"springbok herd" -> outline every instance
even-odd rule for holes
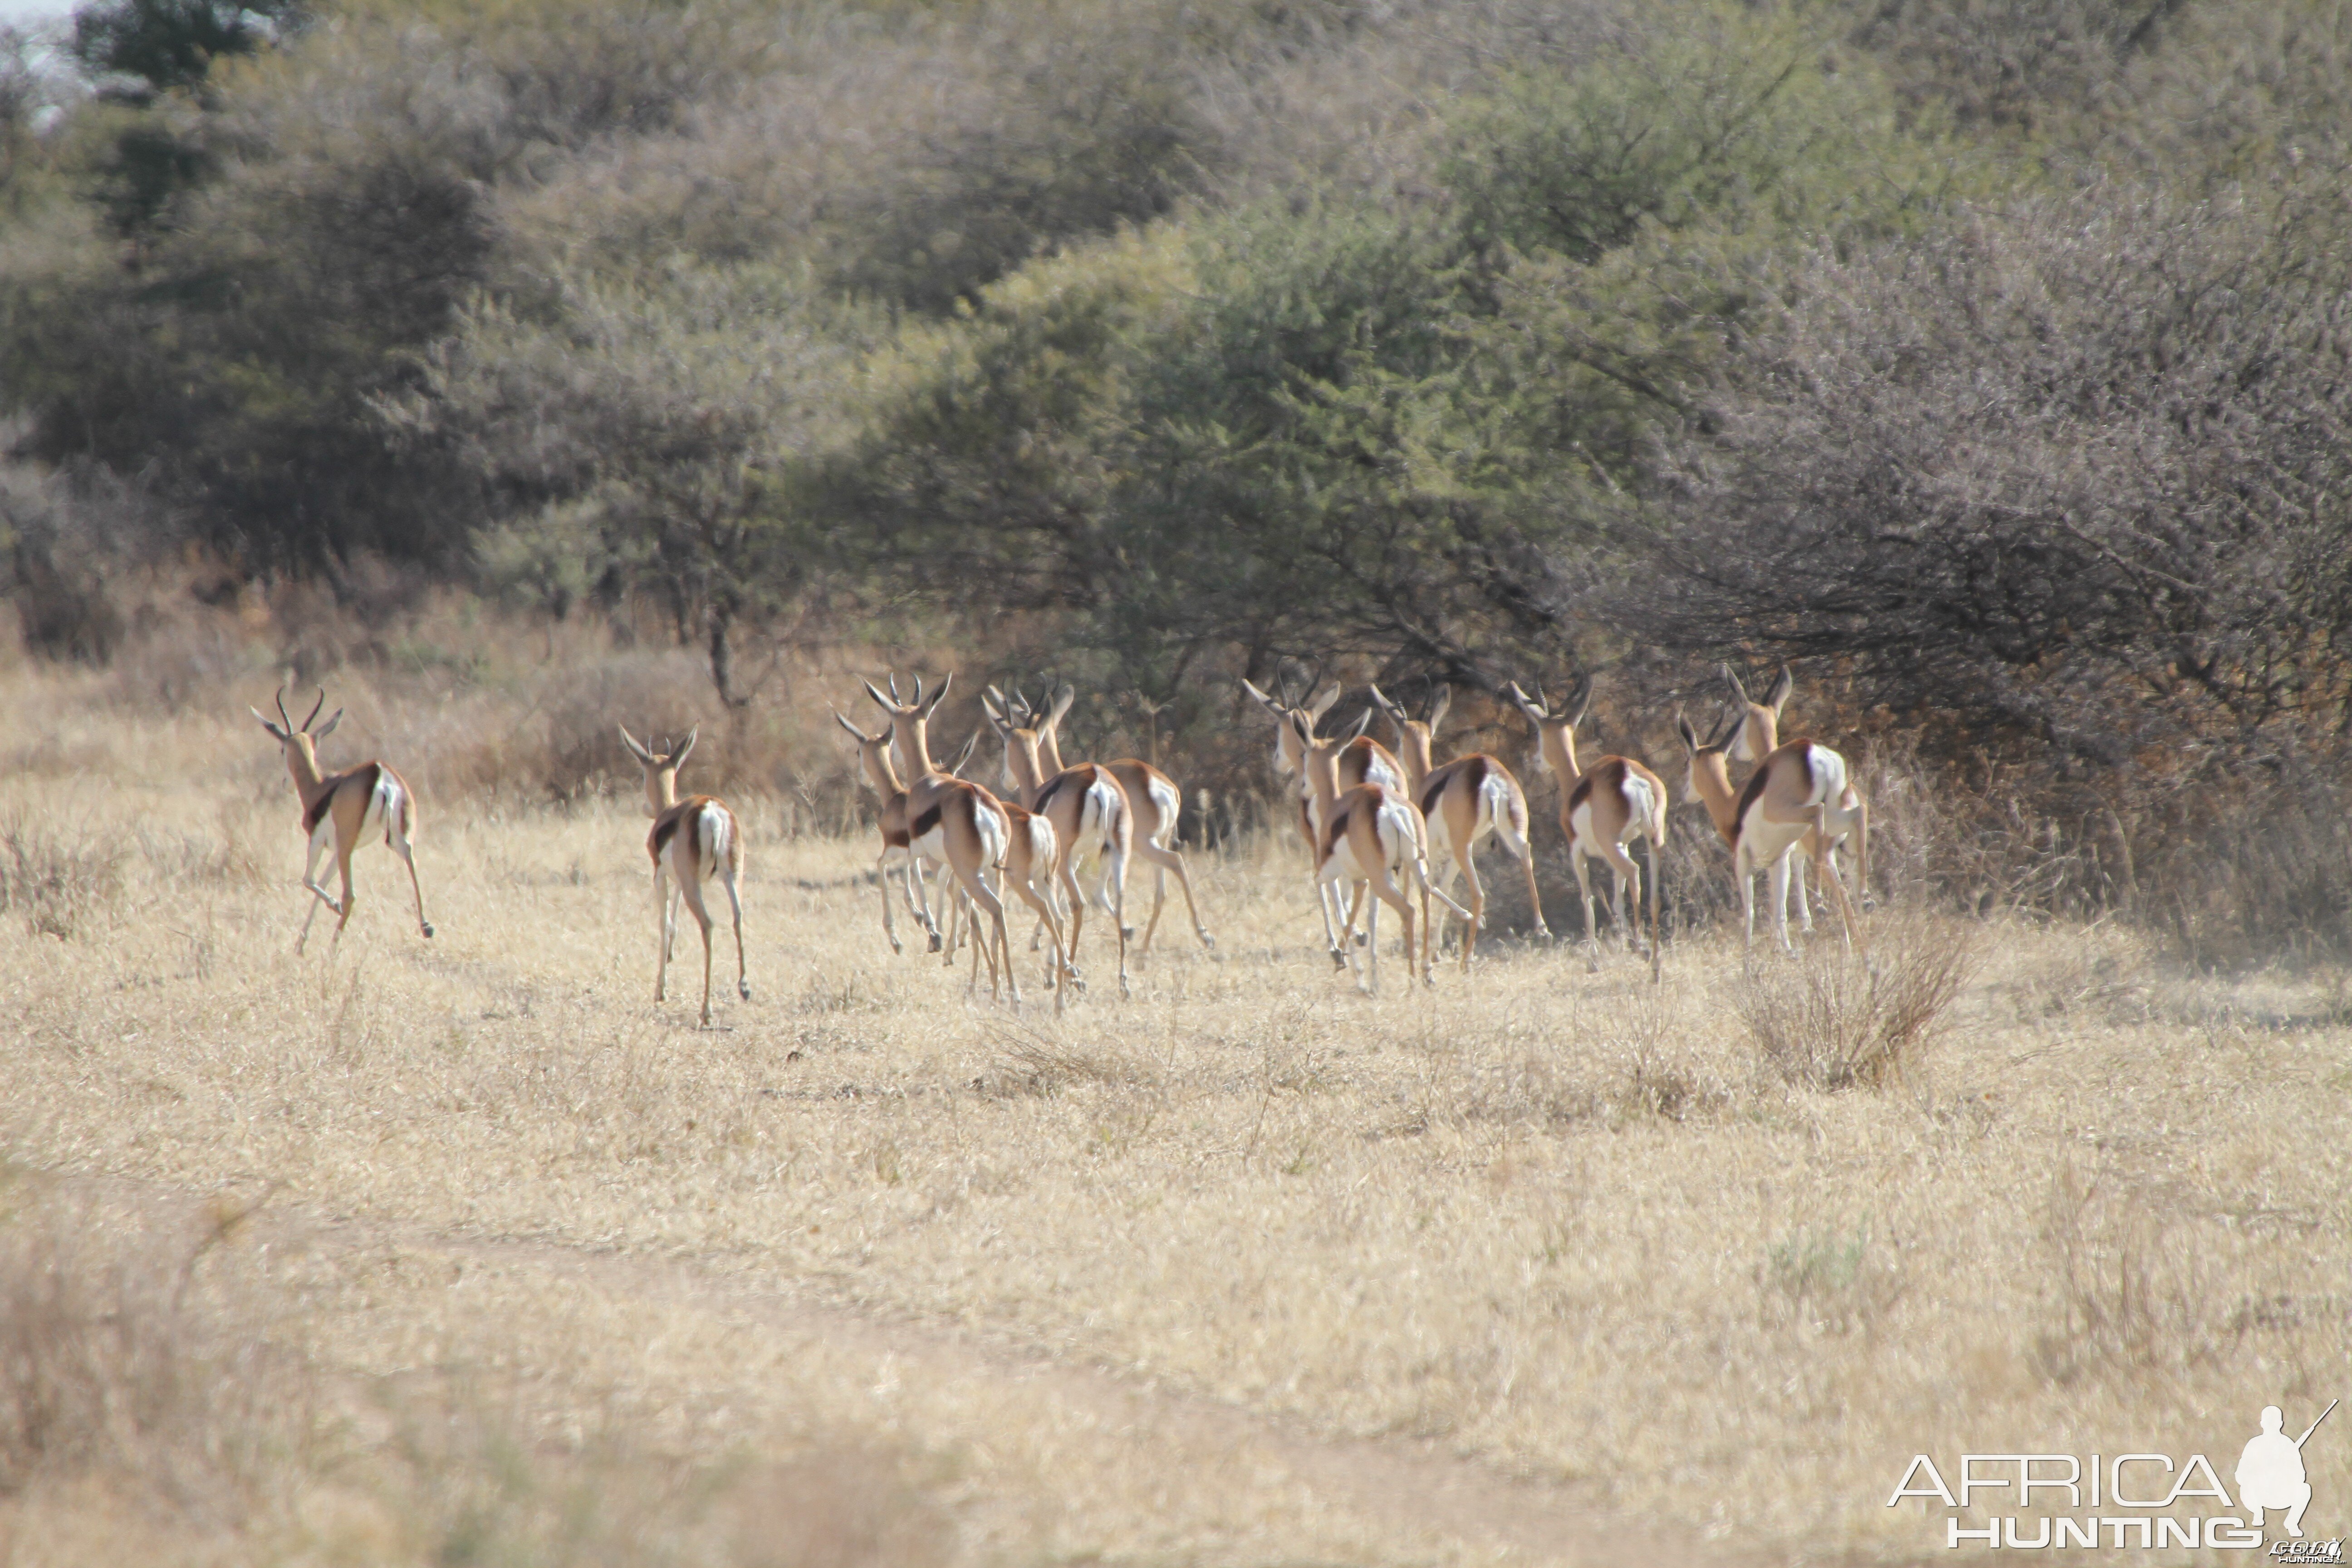
[[[959,776],[979,736],[945,769],[932,760],[927,728],[953,678],[903,698],[893,675],[887,690],[863,683],[888,724],[869,735],[839,713],[880,804],[882,920],[893,952],[903,952],[891,914],[893,869],[908,911],[951,963],[969,917],[974,991],[981,967],[1019,1004],[1002,892],[1034,910],[1056,1009],[1081,983],[1076,961],[1088,901],[1076,868],[1093,861],[1093,901],[1110,917],[1122,996],[1129,991],[1125,883],[1131,854],[1152,864],[1155,900],[1140,945],[1148,952],[1172,871],[1202,944],[1213,949],[1175,844],[1182,792],[1169,775],[1139,759],[1065,765],[1057,731],[1076,694],[1065,683],[1046,709],[991,686],[982,700],[1017,801]],[[1433,985],[1433,899],[1465,924],[1460,960],[1466,973],[1486,904],[1473,853],[1492,834],[1526,874],[1537,934],[1545,936],[1524,788],[1501,760],[1480,752],[1435,763],[1433,736],[1452,699],[1444,688],[1419,720],[1372,686],[1371,703],[1347,735],[1322,739],[1316,731],[1343,689],[1265,691],[1244,679],[1244,689],[1276,720],[1275,772],[1297,785],[1297,826],[1307,847],[1328,952],[1377,995],[1379,904],[1397,910],[1411,965],[1417,921],[1410,890],[1421,894],[1419,974]],[[1833,894],[1850,946],[1853,912],[1833,852],[1850,836],[1867,886],[1867,811],[1841,753],[1808,737],[1780,742],[1777,727],[1794,684],[1786,666],[1763,702],[1753,701],[1727,667],[1722,672],[1736,700],[1711,738],[1675,715],[1686,755],[1683,800],[1704,805],[1733,854],[1750,945],[1754,939],[1753,876],[1766,872],[1776,941],[1787,951],[1789,904],[1812,927],[1796,849],[1801,845]],[[1667,789],[1642,762],[1613,754],[1580,768],[1574,736],[1592,695],[1590,677],[1558,704],[1510,684],[1510,696],[1537,729],[1542,761],[1560,784],[1559,819],[1580,890],[1587,949],[1598,956],[1588,858],[1600,858],[1613,870],[1615,922],[1629,950],[1628,889],[1638,926],[1644,874],[1627,848],[1638,837],[1650,841],[1649,955],[1658,972],[1657,857],[1666,839]],[[277,722],[252,710],[282,749],[302,805],[310,850],[302,884],[314,898],[296,948],[301,952],[320,903],[338,914],[337,940],[353,910],[352,850],[377,831],[408,868],[421,934],[432,937],[412,852],[418,824],[414,792],[391,766],[374,760],[332,774],[321,773],[315,748],[342,719],[341,709],[313,732],[325,693],[298,726],[279,690]],[[734,811],[714,795],[677,796],[677,774],[695,745],[697,731],[673,747],[642,743],[621,729],[620,739],[642,768],[653,826],[647,841],[662,927],[655,999],[663,1000],[681,899],[701,929],[705,956],[701,1024],[709,1026],[712,922],[704,886],[723,885],[736,938],[739,995],[751,997],[742,937],[743,837]],[[341,882],[338,899],[317,881],[318,860],[331,847]],[[1365,734],[1376,708],[1396,729],[1395,752]],[[949,919],[943,940],[928,884],[941,867]],[[1736,790],[1728,761],[1756,763]],[[1447,891],[1458,868],[1469,903]]]

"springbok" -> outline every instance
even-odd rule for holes
[[[1643,872],[1625,848],[1636,837],[1649,839],[1649,896],[1653,977],[1658,980],[1663,963],[1659,942],[1660,858],[1666,838],[1669,794],[1662,780],[1640,762],[1620,755],[1603,756],[1588,770],[1580,769],[1575,748],[1575,728],[1590,708],[1593,683],[1588,675],[1557,708],[1546,703],[1539,684],[1533,699],[1515,682],[1508,688],[1514,700],[1537,729],[1541,763],[1554,774],[1561,794],[1558,816],[1570,848],[1571,864],[1579,884],[1591,963],[1597,967],[1599,948],[1588,858],[1607,861],[1614,875],[1613,916],[1622,941],[1630,951],[1640,918]],[[1633,899],[1633,923],[1627,924],[1626,897],[1630,884]]]
[[[351,855],[367,835],[381,827],[388,846],[406,864],[415,896],[419,931],[429,940],[436,932],[425,917],[412,851],[417,819],[414,793],[394,769],[374,759],[332,775],[320,773],[315,745],[331,733],[344,714],[340,708],[314,735],[309,728],[324,703],[323,687],[307,720],[296,726],[284,708],[282,685],[275,699],[281,723],[274,723],[249,706],[257,720],[280,744],[301,804],[310,848],[302,885],[315,895],[298,938],[297,953],[304,952],[309,931],[321,902],[340,916],[331,947],[338,945],[356,900],[351,867]],[[315,879],[319,858],[331,845],[341,879],[341,899],[331,898]]]
[[[713,921],[705,903],[703,883],[715,877],[722,882],[729,900],[739,962],[738,995],[747,1002],[751,996],[744,954],[740,886],[745,855],[740,824],[730,807],[718,797],[699,795],[678,799],[676,775],[698,740],[698,726],[673,751],[643,745],[616,725],[625,745],[643,769],[648,815],[655,819],[646,842],[662,925],[655,1000],[666,1000],[666,971],[673,953],[677,903],[682,899],[698,924],[705,953],[700,1026],[709,1026]]]
[[[1203,948],[1213,951],[1216,944],[1198,915],[1186,862],[1174,845],[1182,803],[1182,791],[1170,775],[1144,760],[1125,757],[1104,763],[1127,795],[1133,821],[1133,850],[1154,868],[1154,904],[1138,952],[1149,953],[1164,901],[1168,873],[1174,872],[1197,936]],[[1041,715],[1015,689],[1009,700],[991,689],[1006,718],[1037,730],[1041,763],[1048,775],[1064,771],[1057,728],[1075,700],[1075,687],[1063,683],[1049,710]]]
[[[908,910],[928,931],[929,952],[941,951],[941,935],[930,910],[921,863],[914,855],[908,828],[905,787],[899,783],[892,758],[891,731],[887,728],[877,735],[867,736],[835,708],[836,721],[856,742],[867,780],[877,799],[877,826],[884,846],[877,862],[877,879],[883,889],[883,913],[886,933],[894,953],[904,952],[892,923],[889,893],[889,872],[893,857],[898,858],[902,873],[901,889]],[[977,745],[980,732],[975,731],[948,771],[959,774]]]
[[[1309,734],[1343,692],[1338,685],[1312,700],[1281,681],[1279,700],[1244,678],[1241,683],[1247,694],[1275,717],[1276,742],[1271,763],[1278,778],[1295,778],[1298,793],[1297,824],[1313,865],[1320,862],[1324,847],[1316,824],[1313,786],[1305,771],[1297,725]],[[1360,731],[1343,745],[1337,761],[1337,785],[1342,793],[1370,783],[1410,795],[1410,782],[1402,764],[1391,752]],[[1335,893],[1327,883],[1317,882],[1317,894],[1329,952],[1336,967],[1346,967],[1349,962],[1334,917],[1339,912]]]
[[[1368,889],[1376,898],[1366,916],[1365,967],[1358,984],[1378,995],[1378,903],[1390,903],[1403,921],[1404,953],[1409,977],[1413,973],[1414,910],[1407,896],[1407,885],[1422,892],[1424,909],[1432,897],[1466,923],[1472,913],[1430,882],[1426,860],[1426,825],[1409,794],[1374,783],[1339,792],[1339,759],[1370,722],[1369,708],[1348,738],[1319,742],[1302,715],[1286,715],[1286,721],[1298,742],[1301,767],[1314,791],[1318,850],[1313,869],[1317,884],[1337,895],[1339,883],[1352,889],[1340,934],[1350,934]],[[1425,984],[1434,985],[1425,913],[1418,973]],[[1352,962],[1352,943],[1342,953]]]
[[[1011,849],[1011,820],[989,791],[939,770],[928,751],[927,722],[951,686],[951,673],[927,700],[919,677],[911,701],[887,697],[869,680],[862,682],[872,700],[890,716],[893,746],[907,761],[912,776],[907,787],[906,809],[910,847],[915,855],[946,862],[965,897],[990,917],[992,931],[979,945],[990,967],[992,999],[999,994],[998,963],[1002,955],[1004,983],[1016,1007],[1020,1000],[1017,975],[1013,973],[1002,901],[986,883],[985,871],[1004,863]]]
[[[1867,806],[1850,784],[1846,762],[1838,752],[1806,738],[1795,739],[1768,752],[1735,797],[1723,758],[1738,716],[1706,742],[1679,711],[1675,722],[1688,754],[1685,799],[1703,803],[1734,853],[1735,873],[1740,888],[1747,942],[1753,947],[1753,876],[1761,869],[1769,875],[1767,900],[1774,918],[1774,935],[1782,951],[1793,951],[1788,933],[1787,904],[1791,852],[1801,841],[1810,845],[1819,879],[1834,891],[1849,950],[1853,941],[1852,903],[1827,847],[1851,832],[1856,843],[1858,878],[1867,880]]]
[[[1790,667],[1784,663],[1764,702],[1753,702],[1734,669],[1726,662],[1717,668],[1738,704],[1738,725],[1727,754],[1735,761],[1756,764],[1779,748],[1778,725],[1794,689]],[[1802,854],[1790,861],[1787,897],[1799,911],[1801,930],[1810,934],[1813,921],[1804,877],[1806,862],[1825,857],[1834,870],[1837,850],[1847,836],[1843,831],[1833,832],[1825,850],[1809,836],[1801,844]],[[1859,894],[1862,904],[1867,908],[1871,897],[1865,884]]]
[[[1414,720],[1373,685],[1370,696],[1397,729],[1399,756],[1408,774],[1410,793],[1425,819],[1433,859],[1438,857],[1437,885],[1450,888],[1453,872],[1457,867],[1469,890],[1471,919],[1464,939],[1462,967],[1466,973],[1486,907],[1484,890],[1473,860],[1477,844],[1491,833],[1520,862],[1527,879],[1536,935],[1549,938],[1538,891],[1525,792],[1508,767],[1490,753],[1470,753],[1438,766],[1433,764],[1433,731],[1451,705],[1452,687],[1440,686],[1425,720]]]
[[[1118,952],[1118,977],[1122,997],[1130,994],[1124,909],[1124,883],[1133,843],[1133,816],[1127,792],[1108,768],[1089,763],[1049,771],[1045,761],[1039,726],[1017,723],[983,694],[982,711],[1005,745],[1006,765],[1022,795],[1024,806],[1051,820],[1060,847],[1055,879],[1069,901],[1069,952],[1073,962],[1083,931],[1086,899],[1075,869],[1079,857],[1090,849],[1099,854],[1103,869],[1099,890],[1108,894]]]

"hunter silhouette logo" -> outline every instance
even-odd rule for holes
[[[2289,1439],[2284,1434],[2283,1410],[2277,1405],[2265,1406],[2261,1414],[2262,1431],[2246,1444],[2235,1472],[2242,1504],[2249,1514],[2249,1528],[2262,1530],[2265,1510],[2286,1510],[2284,1527],[2291,1537],[2302,1538],[2301,1520],[2312,1496],[2301,1450],[2338,1403],[2334,1399],[2299,1438]]]
[[[2298,1437],[2289,1435],[2281,1406],[2263,1407],[2259,1432],[2245,1443],[2234,1471],[2235,1500],[2215,1466],[2200,1452],[2179,1458],[2163,1452],[2075,1455],[2053,1452],[1964,1453],[1954,1469],[1917,1453],[1887,1501],[1892,1508],[1910,1499],[1940,1502],[1948,1550],[1976,1542],[1999,1550],[2087,1548],[2254,1551],[2269,1545],[2268,1559],[2280,1563],[2342,1563],[2342,1540],[2305,1540],[2304,1516],[2314,1497],[2303,1451],[2338,1403],[2333,1400]],[[2266,1515],[2282,1514],[2284,1539],[2265,1543]],[[1969,1518],[1976,1510],[1989,1510],[1993,1517]]]

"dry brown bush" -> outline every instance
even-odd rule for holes
[[[1816,936],[1789,963],[1764,954],[1752,963],[1738,992],[1737,1010],[1762,1060],[1790,1084],[1819,1089],[1885,1087],[1916,1070],[1938,1036],[1946,1012],[1972,975],[1977,961],[1975,934],[1960,922],[1914,914],[1875,919],[1863,929],[1867,946],[1849,955],[1830,934]]]
[[[0,910],[16,913],[31,934],[67,938],[84,931],[111,910],[121,892],[121,852],[90,835],[60,830],[16,813],[0,820]]]
[[[33,1485],[94,1474],[129,1484],[214,1523],[232,1522],[250,1502],[268,1454],[299,1435],[312,1389],[299,1363],[270,1347],[238,1275],[208,1269],[205,1257],[244,1211],[219,1207],[194,1227],[146,1216],[103,1216],[96,1205],[37,1198],[0,1223],[0,1497]]]
[[[2034,1341],[2031,1352],[2040,1373],[2061,1385],[2103,1372],[2134,1374],[2177,1370],[2220,1357],[2255,1322],[2242,1310],[2232,1325],[2230,1299],[2200,1259],[2208,1237],[2168,1184],[2108,1171],[2087,1178],[2063,1164],[2053,1177],[2041,1237],[2048,1259],[2051,1324]]]

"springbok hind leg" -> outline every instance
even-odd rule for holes
[[[1453,850],[1452,860],[1459,868],[1468,889],[1471,918],[1463,934],[1461,970],[1467,975],[1477,937],[1482,930],[1486,901],[1482,882],[1476,871],[1472,848]],[[1424,943],[1430,942],[1438,929],[1434,919],[1424,912]]]
[[[412,889],[415,898],[420,933],[427,940],[434,936],[435,929],[425,916],[419,880],[415,864],[411,841],[395,824],[387,833],[387,842],[405,865],[412,882]]]
[[[751,997],[743,944],[741,907],[736,873],[731,868],[721,872],[730,905],[739,963],[738,990],[740,1000],[749,1001]]]

